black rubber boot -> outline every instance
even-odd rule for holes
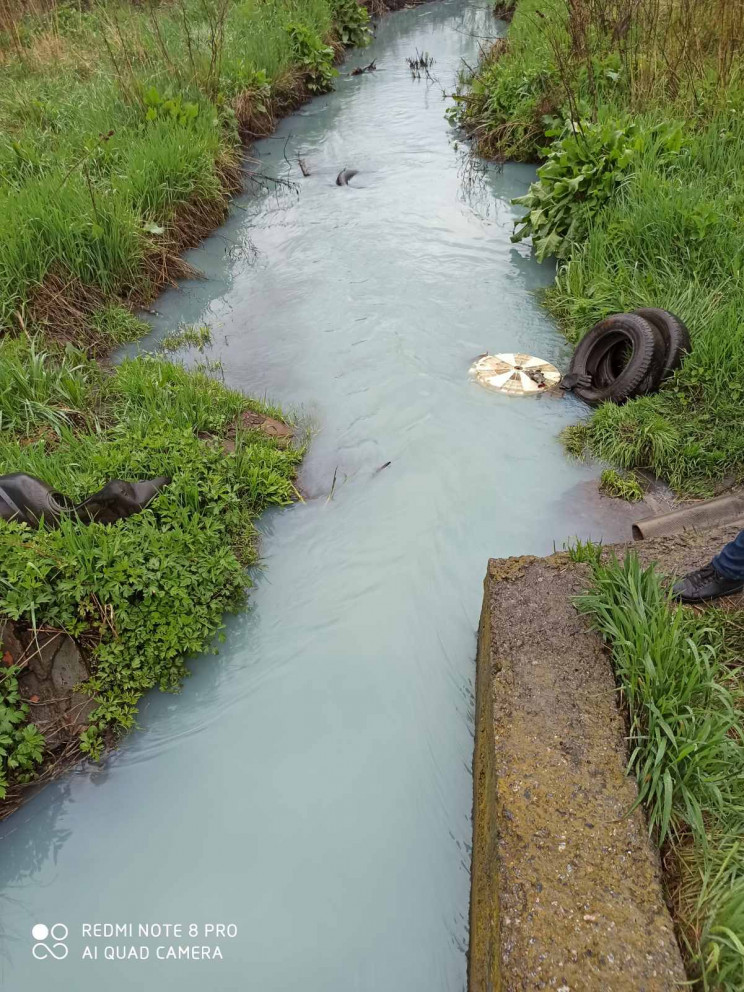
[[[673,586],[672,592],[674,596],[684,602],[692,603],[705,601],[740,592],[744,587],[744,580],[735,580],[729,579],[717,572],[714,566],[710,564],[688,574]]]

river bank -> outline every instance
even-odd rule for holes
[[[698,612],[668,602],[667,579],[704,565],[739,528],[729,523],[704,532],[691,532],[608,548],[582,543],[541,560],[528,557],[489,562],[479,643],[475,762],[473,887],[471,907],[471,990],[510,988],[517,979],[562,980],[573,988],[673,988],[681,977],[670,955],[670,913],[689,981],[698,989],[734,992],[742,987],[742,942],[741,773],[744,751],[740,709],[741,595]],[[630,977],[653,961],[653,975]],[[623,856],[611,854],[619,842]]]
[[[243,167],[241,144],[272,132],[277,120],[310,96],[330,90],[338,73],[334,64],[346,44],[362,44],[370,34],[368,11],[353,0],[305,0],[290,7],[278,0],[262,4],[209,0],[145,9],[120,2],[89,9],[65,6],[10,22],[0,36],[0,68],[4,90],[0,119],[6,138],[0,148],[0,172],[3,176],[0,251],[0,327],[43,331],[54,340],[102,351],[143,332],[130,312],[171,280],[187,274],[179,255],[224,221],[230,196],[249,182],[262,182]]]
[[[608,403],[566,433],[567,448],[576,455],[585,451],[625,469],[647,469],[683,496],[710,496],[717,485],[738,482],[744,475],[744,446],[742,434],[744,349],[739,317],[744,303],[741,210],[744,145],[741,127],[744,82],[736,49],[742,14],[739,6],[691,4],[617,4],[605,11],[588,4],[520,0],[506,36],[489,48],[461,96],[459,119],[476,140],[480,152],[500,158],[542,162],[536,184],[521,204],[529,209],[519,235],[531,238],[539,258],[557,258],[557,275],[544,300],[571,342],[577,341],[599,318],[645,306],[663,307],[679,315],[691,330],[692,352],[660,393],[619,406]]]
[[[577,457],[587,453],[626,469],[640,469],[669,484],[679,497],[705,496],[742,480],[743,365],[740,201],[743,195],[741,110],[744,88],[738,47],[742,10],[727,4],[588,4],[519,0],[506,38],[493,44],[464,85],[457,116],[486,155],[541,163],[536,184],[516,203],[528,212],[515,225],[515,241],[530,238],[538,259],[556,259],[556,277],[543,299],[570,341],[578,341],[594,322],[611,313],[656,305],[678,314],[691,329],[692,351],[659,393],[617,406],[609,402],[563,432],[566,448]],[[593,545],[577,545],[574,558],[592,564],[591,589],[577,601],[607,644],[631,739],[629,766],[635,773],[651,836],[663,855],[666,894],[691,982],[701,989],[739,990],[742,984],[741,764],[742,760],[740,597],[720,608],[697,612],[670,603],[660,572],[678,575],[706,563],[734,533],[719,531],[639,544],[625,563],[614,562]]]
[[[744,768],[744,730],[741,711],[742,595],[735,595],[694,610],[669,600],[668,579],[708,564],[721,547],[735,536],[738,527],[729,523],[700,533],[689,532],[637,544],[622,562],[592,546],[577,547],[573,555],[590,563],[592,575],[586,592],[576,604],[607,645],[626,719],[629,747],[628,768],[635,774],[651,837],[662,855],[665,892],[690,980],[696,988],[721,992],[738,992],[744,979],[744,922],[742,915],[744,868],[741,851]]]
[[[0,301],[1,473],[26,472],[42,478],[75,501],[112,479],[169,475],[173,480],[147,511],[113,527],[68,525],[35,533],[22,526],[0,522],[4,667],[0,690],[5,736],[0,764],[0,818],[15,810],[29,784],[48,780],[83,755],[97,758],[135,723],[139,697],[152,687],[174,691],[188,673],[184,659],[214,643],[225,613],[243,603],[246,566],[257,559],[254,520],[268,505],[286,505],[298,497],[293,482],[302,442],[289,447],[280,411],[222,386],[208,366],[190,372],[157,354],[137,357],[111,368],[106,359],[113,348],[149,330],[134,312],[168,282],[196,273],[180,256],[225,219],[230,197],[247,186],[260,189],[264,179],[243,166],[243,144],[270,133],[282,116],[314,94],[332,88],[343,48],[370,37],[369,14],[355,2],[243,5],[226,1],[146,9],[126,5],[58,6],[6,16],[0,31],[0,125]],[[208,331],[190,329],[171,335],[170,347],[208,340]],[[59,651],[75,659],[60,677]]]

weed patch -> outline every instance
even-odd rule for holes
[[[644,488],[637,474],[632,472],[619,472],[613,469],[608,469],[602,472],[599,486],[600,492],[612,498],[622,499],[629,502],[636,502],[642,500],[644,496]]]
[[[177,256],[225,218],[228,196],[241,187],[238,159],[240,135],[269,134],[278,115],[308,95],[333,88],[336,55],[343,45],[362,44],[370,37],[368,12],[354,0],[180,0],[160,7],[103,3],[88,9],[65,5],[15,19],[0,34],[0,329],[52,332],[58,339],[102,349],[111,326],[95,314],[119,302],[139,304],[169,280],[184,273]],[[54,58],[49,58],[50,38],[55,40]]]
[[[557,276],[544,301],[571,341],[576,342],[594,323],[610,314],[648,306],[664,308],[680,316],[691,331],[692,352],[659,393],[631,401],[623,407],[602,406],[580,430],[563,435],[570,445],[626,469],[646,468],[684,495],[709,496],[721,480],[744,480],[744,333],[740,316],[744,309],[742,204],[744,200],[744,88],[740,60],[732,56],[744,8],[737,5],[717,8],[716,23],[709,8],[695,2],[599,5],[587,2],[520,0],[507,37],[486,54],[458,103],[457,119],[473,135],[482,153],[511,158],[545,160],[527,194],[516,202],[527,210],[516,226],[515,240],[530,237],[538,258],[558,257]]]
[[[652,566],[643,570],[634,554],[622,561],[589,557],[593,567],[593,588],[576,603],[610,647],[622,705],[626,708],[629,730],[629,767],[638,779],[639,801],[646,809],[652,836],[665,853],[673,881],[670,893],[691,976],[700,981],[702,988],[734,992],[740,988],[744,967],[744,851],[740,842],[744,823],[744,737],[741,714],[742,692],[738,668],[740,639],[729,638],[732,626],[738,635],[738,620],[713,610],[700,615],[673,602]]]
[[[212,646],[225,612],[241,604],[247,582],[243,567],[255,559],[252,519],[268,506],[289,504],[295,496],[292,480],[301,452],[240,426],[243,411],[263,408],[206,376],[150,356],[139,357],[107,372],[75,350],[44,351],[39,343],[20,339],[0,344],[0,369],[8,377],[2,398],[3,430],[0,440],[0,473],[25,472],[42,478],[75,501],[113,478],[138,479],[166,473],[173,481],[144,512],[112,525],[81,525],[65,518],[58,529],[29,530],[28,526],[0,520],[0,615],[32,628],[43,625],[70,634],[86,645],[94,675],[82,689],[100,702],[80,743],[83,751],[97,757],[109,735],[129,729],[134,723],[138,698],[151,687],[176,690],[187,673],[185,657]],[[12,668],[1,677],[7,740],[0,758],[0,774],[18,783],[31,769],[11,762],[13,753],[38,743],[26,708],[16,700]],[[220,442],[230,434],[233,451],[226,455]],[[19,381],[26,382],[23,396],[14,385]]]

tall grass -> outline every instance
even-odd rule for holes
[[[576,602],[610,647],[622,704],[628,712],[630,767],[638,779],[639,801],[645,807],[653,839],[666,850],[666,858],[676,866],[669,895],[674,906],[691,973],[705,989],[739,992],[744,978],[744,730],[742,726],[742,687],[725,639],[727,621],[713,613],[700,616],[672,602],[653,567],[642,569],[635,555],[628,555],[623,562],[593,558],[593,588]]]
[[[43,426],[58,430],[76,418],[88,418],[93,412],[93,384],[99,377],[98,369],[82,354],[72,349],[53,356],[39,343],[22,339],[10,340],[0,347],[0,437],[8,432],[27,437]]]
[[[744,127],[739,116],[718,113],[710,123],[686,126],[685,143],[673,166],[663,168],[650,157],[637,160],[632,177],[596,219],[585,243],[575,246],[547,296],[548,306],[559,318],[574,340],[604,315],[650,305],[662,307],[680,315],[691,330],[692,351],[676,375],[659,394],[631,402],[622,408],[606,406],[587,424],[586,439],[592,452],[625,467],[646,466],[682,493],[710,495],[716,480],[744,477],[744,330],[740,319],[744,308],[744,224],[737,204],[744,201]]]
[[[185,657],[212,645],[225,611],[241,602],[247,581],[243,567],[255,557],[253,518],[269,505],[286,505],[297,495],[292,480],[301,452],[241,427],[241,413],[249,409],[277,416],[277,411],[230,391],[206,375],[154,357],[140,357],[110,369],[89,356],[140,335],[144,328],[131,309],[173,274],[188,271],[177,255],[224,218],[228,194],[240,187],[239,142],[269,132],[278,116],[313,91],[330,86],[333,57],[345,43],[365,41],[368,15],[354,0],[176,0],[133,5],[122,0],[81,3],[50,0],[0,0],[0,473],[23,472],[39,477],[76,502],[114,478],[133,480],[165,475],[173,480],[145,511],[110,526],[65,519],[52,531],[0,520],[0,620],[57,628],[81,639],[92,661],[92,679],[83,687],[99,704],[79,742],[82,751],[97,757],[111,736],[132,726],[140,696],[151,687],[177,688],[186,674]],[[14,667],[0,675],[0,721],[6,729],[0,748],[0,799],[10,784],[29,781],[48,756],[21,697]]]
[[[134,5],[114,0],[91,5],[55,5],[9,21],[0,35],[0,330],[39,323],[55,324],[33,304],[45,283],[54,276],[56,304],[79,300],[87,287],[99,295],[83,308],[89,322],[102,302],[118,295],[126,299],[146,295],[158,279],[146,259],[175,251],[194,234],[187,229],[206,214],[216,225],[225,212],[225,193],[234,188],[239,130],[258,120],[265,133],[283,102],[297,100],[303,79],[290,27],[297,24],[318,39],[332,34],[334,12],[329,0],[177,0],[172,4]],[[191,203],[200,205],[197,215],[182,212]]]
[[[639,780],[639,799],[649,808],[649,824],[662,844],[670,833],[679,838],[687,829],[704,838],[707,816],[728,819],[733,808],[744,817],[744,742],[737,704],[740,694],[737,682],[722,662],[720,633],[703,625],[696,616],[680,606],[672,606],[652,567],[643,571],[636,557],[628,555],[622,564],[615,561],[594,568],[594,590],[579,600],[579,609],[592,615],[592,621],[611,646],[622,703],[628,708],[630,731],[630,765]]]
[[[740,52],[744,28],[744,4],[739,0],[560,0],[519,0],[507,38],[499,40],[482,58],[466,96],[467,108],[465,119],[480,142],[481,150],[513,158],[535,158],[544,142],[545,128],[544,116],[559,113],[596,121],[607,107],[637,111],[656,109],[697,117],[725,107],[733,97],[739,103],[744,80]]]
[[[582,447],[622,468],[647,468],[683,495],[710,495],[720,481],[735,482],[744,479],[744,215],[744,84],[741,59],[731,56],[741,36],[744,3],[702,5],[695,0],[596,3],[592,0],[520,1],[507,40],[485,59],[463,101],[463,118],[487,152],[532,159],[573,131],[578,144],[594,118],[596,134],[635,127],[640,135],[677,134],[672,151],[657,141],[639,139],[630,145],[631,161],[595,214],[586,218],[586,196],[578,195],[565,206],[563,225],[581,214],[581,238],[561,243],[556,279],[545,299],[571,341],[578,341],[599,318],[644,306],[662,307],[680,315],[691,331],[692,351],[672,380],[658,393],[621,406],[605,405],[579,430],[570,431],[572,450]]]

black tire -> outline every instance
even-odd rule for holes
[[[573,392],[587,403],[598,404],[608,400],[620,404],[635,395],[648,376],[656,377],[663,366],[665,352],[664,339],[654,325],[636,314],[617,314],[604,319],[594,326],[579,343],[572,358],[569,374],[588,375],[591,381],[591,386],[576,386]],[[628,349],[629,355],[627,362],[616,377],[607,373],[607,358],[617,348]]]
[[[685,355],[691,348],[689,332],[683,322],[671,312],[656,308],[641,308],[632,312],[648,321],[660,332],[664,341],[665,355],[657,373],[651,372],[637,389],[634,395],[644,395],[656,391],[664,380],[670,376],[681,363]],[[605,385],[620,374],[627,352],[627,346],[620,344],[610,351],[599,364],[594,382]]]
[[[594,379],[594,385],[607,386],[620,376],[627,362],[630,349],[627,343],[622,342],[611,348],[599,363]],[[633,397],[650,394],[657,391],[662,381],[666,354],[662,339],[660,350],[658,349],[649,371],[636,389],[632,393]]]
[[[664,364],[662,369],[660,381],[668,378],[681,363],[685,354],[691,350],[691,343],[688,329],[678,317],[669,311],[656,308],[641,308],[632,312],[644,319],[657,328],[664,340],[666,352]]]
[[[626,354],[629,349],[625,343],[620,343],[608,351],[599,363],[595,377],[595,383],[605,385],[619,376],[626,363]]]

